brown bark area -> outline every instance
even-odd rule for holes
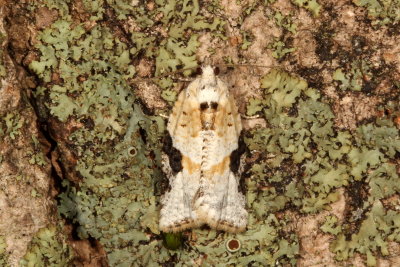
[[[3,37],[1,45],[3,64],[8,74],[1,79],[0,102],[0,117],[4,127],[4,119],[11,122],[7,128],[7,132],[13,131],[14,135],[4,134],[0,141],[0,152],[2,159],[0,166],[0,222],[0,234],[5,237],[10,266],[18,266],[19,259],[26,253],[27,247],[33,236],[39,229],[55,222],[56,206],[54,200],[55,193],[53,189],[51,175],[51,166],[47,157],[51,146],[41,132],[36,114],[29,101],[29,89],[36,86],[33,78],[27,74],[23,67],[23,61],[30,49],[29,37],[27,29],[29,14],[21,14],[13,3],[7,3],[3,2],[0,9],[1,25],[1,33]],[[38,154],[41,161],[31,160]]]
[[[56,197],[58,193],[59,179],[69,168],[64,166],[62,171],[59,162],[63,159],[69,162],[75,162],[66,152],[60,157],[58,151],[63,151],[63,145],[56,147],[53,136],[57,131],[57,123],[46,122],[44,117],[38,118],[39,108],[33,97],[35,88],[38,84],[36,79],[29,71],[27,66],[35,55],[33,43],[38,31],[52,23],[58,14],[47,9],[42,9],[36,14],[27,12],[26,7],[29,1],[1,1],[0,6],[0,27],[2,59],[2,64],[6,70],[6,75],[1,78],[0,101],[0,121],[3,132],[0,138],[0,235],[5,238],[6,250],[3,255],[10,266],[20,266],[20,260],[27,252],[28,247],[36,233],[41,229],[62,222],[58,216]],[[80,240],[75,242],[72,236],[73,227],[67,227],[58,234],[70,239],[70,245],[75,249],[76,257],[73,266],[107,266],[102,250],[96,241]],[[36,25],[32,25],[32,21],[36,21]]]

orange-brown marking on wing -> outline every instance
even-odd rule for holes
[[[177,101],[175,103],[172,114],[169,121],[168,129],[171,135],[177,137],[182,138],[182,140],[193,138],[197,137],[201,128],[200,113],[198,109],[198,102],[192,97],[186,97],[186,92],[182,91],[180,94]]]
[[[200,164],[194,163],[189,157],[183,156],[182,159],[182,165],[183,169],[187,170],[189,174],[192,174],[200,169]]]
[[[215,175],[222,175],[225,171],[225,170],[229,169],[230,159],[230,155],[226,157],[221,161],[221,162],[217,164],[212,166],[207,172],[210,176],[211,177]]]
[[[225,136],[227,130],[226,123],[226,122],[230,120],[230,115],[229,117],[228,113],[230,110],[228,103],[220,102],[222,103],[219,103],[215,118],[215,123],[214,121],[216,131],[218,136],[221,137]]]
[[[200,130],[201,132],[202,127],[201,123],[200,112],[197,103],[193,103],[194,101],[190,103],[188,107],[185,111],[188,115],[187,118],[187,122],[186,122],[190,127],[190,136],[191,138],[195,138],[198,137]]]
[[[172,110],[172,112],[169,118],[168,126],[168,130],[172,136],[173,135],[174,135],[179,122],[181,120],[180,115],[184,107],[183,105],[186,98],[184,92],[181,92],[178,97],[177,101],[176,101]]]

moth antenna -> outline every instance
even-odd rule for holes
[[[237,64],[233,63],[229,63],[225,64],[226,63],[219,63],[221,64],[216,64],[213,66],[230,67],[235,67],[239,66],[250,67],[265,68],[269,69],[276,68],[280,68],[280,66],[278,65],[262,65],[247,63],[242,63],[244,64],[239,63]]]
[[[149,78],[136,78],[128,80],[128,84],[131,85],[138,82],[142,82],[158,80],[158,79],[167,77],[173,75],[173,74],[182,73],[186,71],[193,70],[198,73],[201,74],[201,67],[197,66],[193,67],[192,67],[164,73],[161,75],[156,76]],[[206,63],[202,65],[212,65],[216,68],[215,72],[219,72],[217,68],[220,67],[235,67],[242,66],[247,67],[268,68],[266,69],[276,68],[280,68],[280,66],[278,65],[262,65],[246,63],[240,64],[241,63],[235,64],[230,64],[232,63],[227,64],[223,63],[217,64],[208,64]],[[185,79],[182,81],[190,81],[193,79]]]
[[[186,71],[193,70],[195,70],[199,67],[197,66],[193,67],[178,70],[174,71],[167,72],[162,74],[162,75],[155,76],[150,78],[138,78],[130,79],[128,82],[129,85],[131,85],[138,82],[142,82],[158,80],[161,78],[164,78],[173,75],[173,74],[182,73]]]

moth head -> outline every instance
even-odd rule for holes
[[[227,88],[225,84],[216,76],[219,70],[207,65],[207,66],[202,67],[202,73],[197,83],[196,82],[196,87],[197,93],[196,93],[199,103],[204,104],[200,108],[201,111],[206,112],[216,112],[218,104],[222,96],[228,94]]]
[[[217,81],[216,76],[214,70],[211,66],[207,65],[207,66],[202,67],[201,82],[202,86],[201,90],[207,89],[207,87],[215,87],[217,83]]]

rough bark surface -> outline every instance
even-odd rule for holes
[[[396,0],[368,1],[292,0],[240,1],[184,0],[130,1],[126,0],[0,1],[0,266],[223,266],[400,266],[400,182],[400,2]],[[161,149],[165,126],[164,115],[169,113],[179,91],[185,87],[197,66],[204,64],[220,65],[222,79],[228,84],[243,116],[246,143],[249,148],[243,180],[249,214],[249,225],[245,233],[234,235],[205,228],[189,230],[177,235],[161,233],[158,229],[159,199],[168,186],[161,169]],[[239,252],[228,252],[226,242],[233,238],[241,243]]]

